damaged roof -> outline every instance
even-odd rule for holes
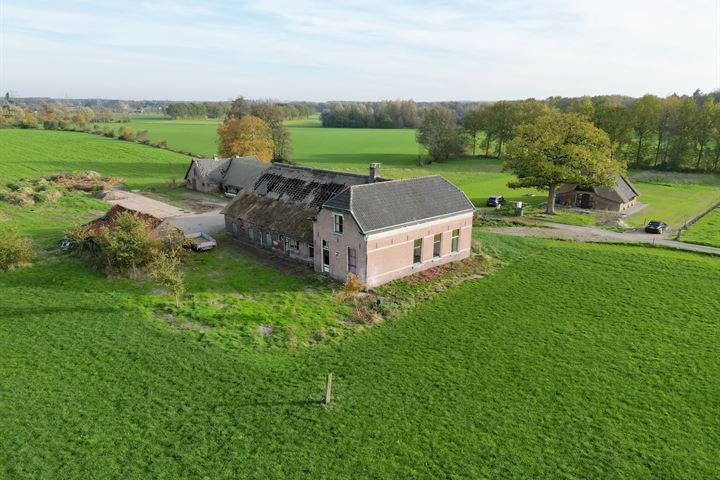
[[[340,172],[274,163],[255,179],[253,185],[245,188],[223,209],[222,213],[279,232],[312,242],[312,219],[326,201],[350,186],[367,183],[370,178],[366,175]]]
[[[429,176],[351,186],[323,204],[323,208],[345,211],[351,213],[362,231],[367,234],[418,223],[461,213],[473,212],[474,206],[463,192],[440,175]]]
[[[115,205],[102,216],[82,226],[83,230],[90,236],[93,236],[99,233],[102,228],[111,228],[114,226],[118,216],[123,213],[129,213],[134,215],[141,219],[152,229],[158,228],[162,221],[161,219],[149,214],[126,208],[120,205]]]

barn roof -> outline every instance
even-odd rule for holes
[[[474,207],[465,194],[442,176],[434,175],[407,179],[364,184],[351,186],[323,204],[324,208],[350,212],[362,231],[366,234],[419,223],[466,212],[472,212]]]
[[[637,197],[640,193],[630,181],[630,180],[623,176],[617,174],[615,185],[611,188],[601,186],[588,188],[585,190],[591,190],[598,196],[610,201],[617,203],[626,203]],[[569,192],[579,188],[582,189],[585,187],[573,184],[563,184],[558,191],[559,194]]]
[[[229,164],[226,168],[222,181],[224,185],[241,189],[251,185],[255,179],[269,168],[270,164],[261,162],[256,156],[248,156],[244,157],[233,157],[229,159]]]
[[[240,218],[251,223],[264,226],[269,229],[312,242],[312,226],[311,219],[325,202],[349,186],[362,184],[369,181],[369,176],[363,175],[280,164],[273,164],[257,177],[252,185],[244,188],[221,212],[235,218]]]
[[[230,159],[202,158],[193,158],[187,170],[184,178],[187,179],[189,172],[193,165],[195,165],[200,174],[208,181],[214,183],[220,183],[228,166],[230,163]]]
[[[118,216],[123,213],[131,213],[141,219],[152,229],[154,229],[160,225],[162,221],[161,219],[149,214],[126,208],[120,205],[113,205],[103,216],[92,221],[82,226],[82,227],[86,234],[93,236],[99,233],[102,228],[111,228],[114,226]]]

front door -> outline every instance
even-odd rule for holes
[[[325,274],[330,272],[330,256],[329,247],[327,241],[323,239],[322,244],[322,270]]]
[[[588,209],[592,207],[591,195],[588,193],[583,193],[581,196],[581,208]]]

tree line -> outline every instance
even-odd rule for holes
[[[188,119],[223,118],[227,116],[232,106],[232,102],[172,102],[165,109],[165,113],[173,119]],[[291,120],[307,118],[315,112],[314,107],[309,104],[301,103],[274,103],[270,101],[256,101],[244,100],[250,105],[256,104],[261,105],[265,104],[272,105],[279,113],[283,120]]]
[[[552,97],[546,100],[502,101],[472,109],[460,118],[456,113],[442,106],[422,112],[423,123],[429,122],[427,128],[423,125],[418,133],[418,142],[426,147],[431,160],[441,160],[459,156],[466,153],[503,156],[508,142],[515,136],[520,126],[534,123],[538,117],[554,111],[577,114],[605,132],[610,140],[610,156],[633,168],[655,168],[676,171],[720,171],[720,104],[717,100],[720,92],[705,94],[697,91],[692,95],[672,95],[663,98],[648,94],[638,99],[616,96],[605,96],[572,98]],[[442,137],[432,134],[443,130]]]
[[[418,128],[422,121],[419,109],[413,100],[397,100],[390,101],[361,103],[355,102],[336,102],[326,105],[322,111],[321,116],[322,126],[336,128]]]

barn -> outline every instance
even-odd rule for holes
[[[587,209],[602,210],[622,212],[635,205],[639,192],[635,187],[626,177],[618,175],[616,178],[615,184],[612,188],[604,187],[589,187],[573,184],[565,184],[559,187],[556,197],[556,203],[563,206]]]

